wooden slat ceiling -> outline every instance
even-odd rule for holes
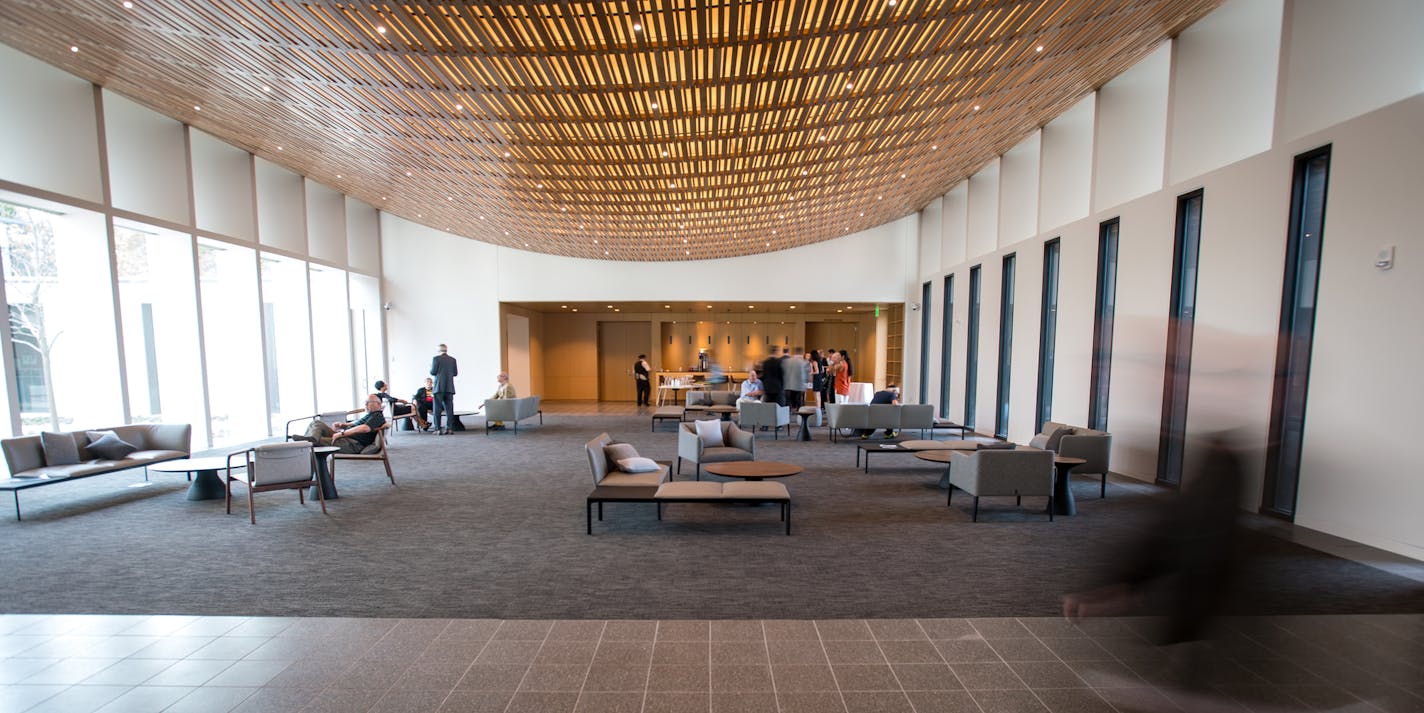
[[[567,256],[645,261],[717,258],[766,252],[822,241],[895,220],[920,208],[1218,5],[1222,0],[844,0],[836,1],[658,0],[442,2],[296,2],[276,0],[5,0],[0,3],[0,41],[373,205],[430,227],[495,244]]]

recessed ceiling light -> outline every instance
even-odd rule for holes
[[[599,242],[598,239],[593,239],[593,243],[596,244],[600,243]]]
[[[900,176],[901,179],[905,179],[907,175],[907,174],[902,173]]]
[[[419,213],[417,214],[418,218],[423,218],[423,214]]]
[[[609,304],[611,305],[607,305],[607,308],[612,309],[613,309],[613,305]]]
[[[793,309],[793,310],[797,308],[795,305],[791,305],[790,307],[789,305],[789,309]]]
[[[507,231],[503,231],[503,234],[506,236],[510,235],[509,234],[509,232]]]
[[[610,254],[609,253],[607,250],[606,250],[602,252],[605,256]]]
[[[354,142],[356,141],[355,137],[348,137],[348,142]]]
[[[1044,48],[1041,44],[1035,48],[1036,53],[1037,52],[1042,52]]]
[[[463,109],[463,105],[458,103],[454,105],[454,107],[456,111],[462,111]]]
[[[265,86],[262,86],[262,91],[268,93],[272,92],[271,91],[271,87],[267,85],[263,85]]]
[[[850,310],[854,308],[853,307],[848,305],[848,306],[845,307],[846,310]]]
[[[669,187],[672,188],[676,188],[677,186],[676,182],[669,182]]]
[[[844,311],[839,309],[838,308],[837,313],[841,313]]]
[[[747,305],[748,309],[754,309],[754,305]]]
[[[277,146],[277,150],[279,151],[283,151],[284,150],[282,146]]]
[[[411,171],[408,171],[404,174],[408,177],[412,176],[413,175]]]
[[[376,29],[377,32],[381,34],[385,34],[387,29],[383,26],[378,26]]]
[[[804,169],[801,171],[801,175],[806,176],[804,175],[808,175],[808,171]]]
[[[770,243],[768,242],[764,244],[766,247],[770,247]]]
[[[483,221],[486,220],[485,216],[481,215],[480,217],[479,215],[479,220]]]
[[[827,137],[825,137],[827,136],[823,134],[819,136],[819,140],[821,141],[825,141]]]
[[[864,212],[860,212],[859,215],[859,217],[864,217]]]
[[[636,32],[641,31],[642,27],[641,23],[639,23],[635,22],[632,27],[632,29]]]
[[[690,255],[690,251],[685,251],[685,255]]]
[[[387,200],[387,196],[383,196],[382,195],[381,200]]]
[[[664,150],[662,151],[661,152],[661,156],[666,157],[669,155],[669,151]]]
[[[539,183],[535,186],[540,189],[544,188],[544,184],[540,183]]]
[[[665,309],[670,309],[670,305],[664,305]]]
[[[848,90],[853,88],[853,83],[849,82],[845,82],[844,88]]]
[[[881,196],[877,196],[877,200],[883,200],[883,195],[879,195]]]
[[[656,102],[651,102],[650,104],[650,108],[655,109],[659,108],[658,107],[658,103]]]
[[[195,111],[201,111],[201,107],[197,105],[193,105],[195,106],[193,107]],[[74,50],[77,51],[77,50],[78,49]]]
[[[681,241],[685,244],[687,244],[689,239],[685,238]]]
[[[341,174],[337,174],[336,177],[337,179],[341,179],[343,177]]]
[[[981,107],[979,107],[981,106],[976,104],[973,108],[974,111],[979,111]]]
[[[76,46],[71,46],[69,50],[73,53],[77,53],[80,49]]]
[[[937,150],[938,149],[938,145],[936,144],[937,145],[932,145],[931,149],[933,150]]]
[[[567,309],[568,307],[568,305],[561,305],[561,308]]]
[[[577,312],[579,311],[578,308],[574,308],[573,310],[572,308],[572,312]]]
[[[125,2],[123,2],[123,7],[127,9],[131,9],[133,7],[133,3],[129,0],[125,0]]]
[[[453,197],[451,196],[447,196],[447,201],[453,201]]]
[[[561,212],[567,212],[567,207],[565,206],[566,207],[561,207]]]

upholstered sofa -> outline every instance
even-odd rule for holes
[[[934,425],[934,404],[827,404],[827,424],[831,430],[832,440],[836,439],[839,429],[866,429],[919,430],[922,438]]]
[[[1072,469],[1072,474],[1096,474],[1101,477],[1100,488],[1100,497],[1105,497],[1106,476],[1109,471],[1109,460],[1111,449],[1111,435],[1106,432],[1049,421],[1043,424],[1042,431],[1031,439],[1029,443],[1031,447],[1054,451],[1058,456],[1081,458],[1087,462]]]
[[[11,480],[0,480],[0,489],[14,492],[17,520],[20,516],[18,494],[22,489],[104,474],[170,460],[185,458],[191,454],[191,426],[187,424],[136,424],[89,430],[48,434],[44,440],[41,436],[27,436],[0,440],[0,446],[9,468]],[[119,439],[137,449],[118,459],[106,459],[88,449],[91,444],[89,433],[111,432]],[[75,450],[70,453],[64,439],[71,439]],[[45,448],[45,440],[50,441],[50,449]]]
[[[531,418],[538,415],[541,426],[543,422],[539,396],[533,396],[511,399],[487,399],[484,403],[485,430],[487,434],[494,422],[506,422],[512,424],[514,432],[518,432],[518,422],[523,419]]]
[[[1022,496],[1047,496],[1049,520],[1053,520],[1053,489],[1054,473],[1053,454],[1047,451],[1030,449],[995,449],[975,451],[953,460],[949,470],[949,491],[946,505],[952,505],[953,490],[957,487],[974,497],[973,520],[977,522],[979,498],[986,496],[1015,496],[1020,505]]]

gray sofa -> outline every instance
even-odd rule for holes
[[[827,424],[831,430],[832,440],[836,440],[839,429],[887,429],[900,430],[917,429],[922,437],[935,426],[935,408],[933,404],[827,404]]]
[[[0,489],[14,492],[17,520],[20,519],[19,490],[140,467],[159,462],[190,457],[191,449],[191,426],[187,424],[136,424],[63,433],[73,439],[78,453],[78,463],[54,464],[47,462],[45,449],[40,436],[27,436],[0,440],[0,444],[10,472],[10,480],[0,480]],[[120,439],[138,448],[121,460],[105,460],[88,451],[90,431],[112,431]]]
[[[543,422],[539,396],[533,396],[511,399],[487,399],[484,403],[485,429],[486,435],[491,429],[491,425],[495,422],[508,422],[513,424],[513,431],[517,434],[519,420],[531,418],[537,415],[542,426]]]
[[[1031,447],[1053,451],[1060,456],[1082,458],[1087,462],[1072,469],[1072,474],[1096,474],[1101,477],[1100,488],[1100,497],[1105,497],[1106,476],[1109,471],[1109,461],[1111,449],[1111,435],[1106,432],[1049,421],[1043,424],[1042,431],[1031,439],[1029,443]]]

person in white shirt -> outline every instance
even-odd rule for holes
[[[741,388],[739,402],[750,401],[760,401],[763,395],[763,385],[755,370],[749,370],[747,379],[741,383]]]

